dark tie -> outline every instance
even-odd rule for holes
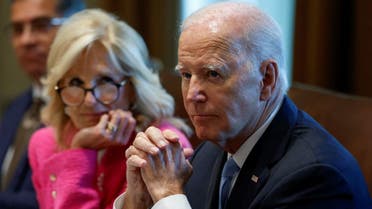
[[[220,190],[219,194],[220,200],[219,209],[224,209],[228,198],[232,182],[233,179],[240,169],[238,165],[235,162],[231,156],[226,162],[223,169],[221,177],[220,188]]]
[[[16,135],[12,145],[9,149],[13,149],[13,154],[10,154],[11,158],[10,157],[10,162],[7,170],[2,171],[3,176],[2,177],[2,189],[4,190],[10,182],[19,163],[22,156],[24,155],[27,148],[29,139],[34,131],[41,127],[40,116],[40,110],[44,103],[41,99],[34,99],[32,104],[23,117],[19,127],[18,127]]]

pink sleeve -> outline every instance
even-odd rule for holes
[[[183,132],[178,129],[172,125],[168,123],[162,123],[158,128],[163,131],[167,129],[173,131],[179,136],[179,140],[182,146],[182,147],[187,148],[192,148],[192,146],[188,139]]]
[[[82,149],[74,149],[57,152],[55,139],[53,135],[53,128],[43,128],[33,134],[30,141],[29,148],[29,158],[31,167],[33,172],[32,177],[33,183],[35,187],[40,208],[49,208],[60,209],[64,208],[75,209],[87,209],[100,208],[100,201],[99,194],[96,188],[97,151]]]

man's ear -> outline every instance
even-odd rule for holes
[[[275,60],[273,60],[269,59],[262,62],[260,67],[260,71],[263,76],[261,82],[261,91],[260,100],[265,101],[269,99],[275,89],[277,81],[278,75],[278,66]]]

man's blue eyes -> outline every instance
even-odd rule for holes
[[[213,78],[217,78],[222,76],[216,71],[209,71],[206,73],[206,77]],[[183,72],[182,71],[181,76],[186,79],[190,79],[192,76],[192,74],[190,73]]]
[[[220,76],[218,72],[214,71],[208,71],[208,76],[213,77],[219,77]]]
[[[191,78],[191,75],[192,74],[183,72],[181,73],[182,77],[183,77],[187,79]]]

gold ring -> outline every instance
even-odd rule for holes
[[[107,132],[111,134],[116,132],[117,130],[117,126],[112,123],[108,123],[106,129]]]

